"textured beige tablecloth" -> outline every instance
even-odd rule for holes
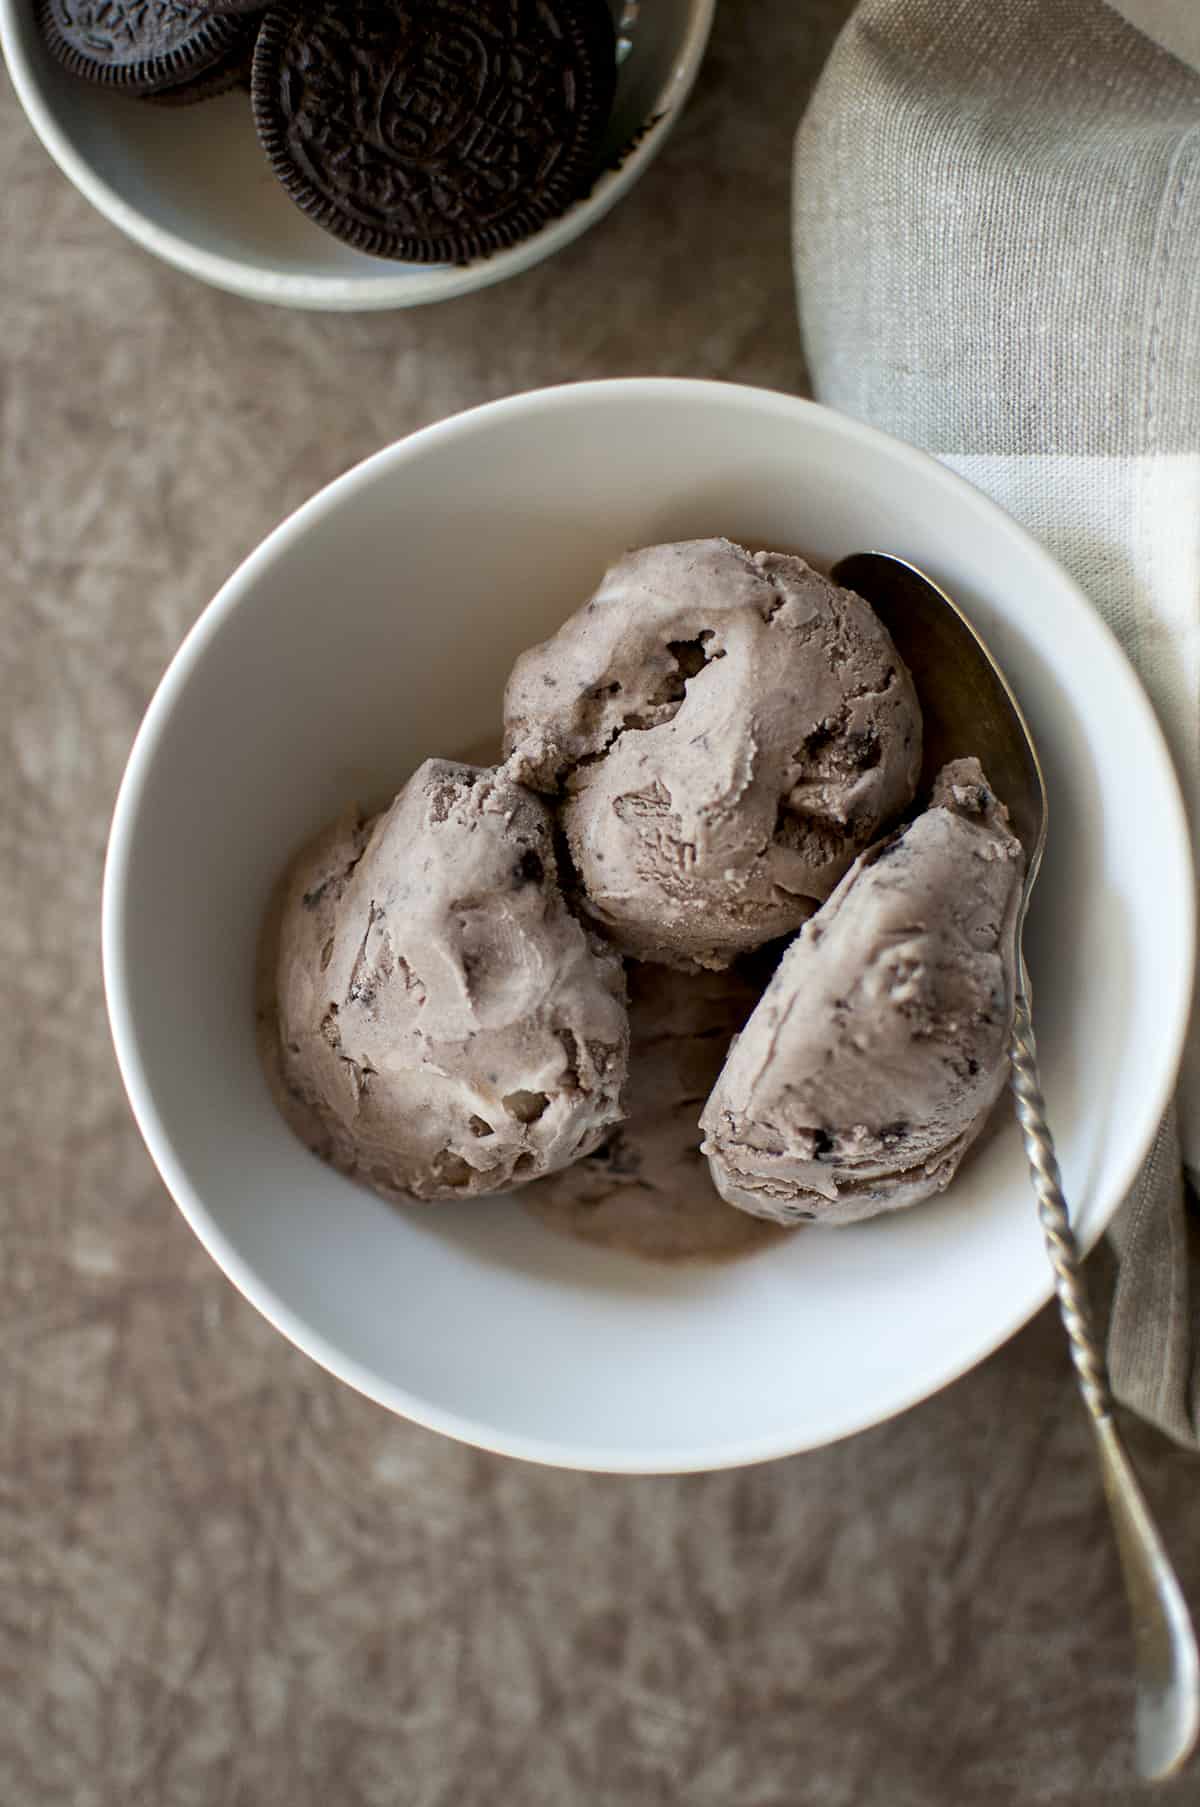
[[[110,804],[141,709],[181,635],[228,571],[284,513],[363,454],[444,413],[516,389],[569,378],[659,371],[801,385],[788,244],[789,147],[803,99],[847,6],[841,0],[724,0],[709,62],[685,122],[652,173],[611,219],[554,262],[509,285],[432,311],[351,319],[261,311],[171,274],[122,241],[51,168],[3,85],[0,125],[6,216],[0,308],[4,493],[0,829],[0,1327],[4,1382],[0,1394],[0,1802],[5,1807],[977,1807],[1046,1802],[1131,1807],[1128,1636],[1114,1555],[1056,1325],[1046,1314],[981,1369],[904,1418],[834,1449],[755,1471],[673,1480],[595,1479],[507,1464],[400,1423],[319,1373],[245,1306],[192,1239],[155,1177],[127,1113],[108,1044],[97,959],[98,889]],[[1131,1439],[1193,1598],[1200,1601],[1199,1464],[1137,1428]],[[1196,1801],[1196,1778],[1167,1787],[1162,1802]]]

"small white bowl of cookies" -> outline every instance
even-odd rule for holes
[[[113,0],[100,18],[91,0],[0,0],[0,39],[17,94],[38,137],[63,172],[99,211],[143,248],[189,274],[248,299],[307,309],[354,311],[408,307],[459,296],[520,273],[567,245],[616,205],[656,156],[686,102],[707,45],[716,0],[540,0],[537,6],[490,0],[466,7],[444,0],[331,0],[324,5],[222,0],[199,6]]]

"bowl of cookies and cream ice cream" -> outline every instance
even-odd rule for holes
[[[1138,1170],[1174,1081],[1193,955],[1193,879],[1178,789],[1150,706],[1113,639],[1054,561],[994,505],[921,453],[811,403],[729,385],[634,379],[515,396],[426,429],[351,470],[288,520],[230,577],[171,662],[137,736],[114,815],[105,878],[102,953],[115,1048],[134,1113],[168,1190],[230,1280],[294,1343],[358,1390],[431,1428],[509,1454],[582,1468],[639,1472],[724,1467],[815,1446],[904,1409],[977,1361],[1046,1301],[1050,1284],[1019,1136],[997,1092],[1011,976],[1004,939],[1016,861],[986,770],[950,770],[927,796],[915,775],[916,702],[879,629],[830,589],[829,568],[849,551],[876,546],[915,560],[958,597],[1008,673],[1038,741],[1050,792],[1050,840],[1025,934],[1049,1106],[1080,1239],[1098,1237]]]

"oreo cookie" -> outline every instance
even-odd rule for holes
[[[140,97],[146,104],[162,107],[186,107],[229,92],[239,86],[248,92],[258,20],[242,19],[243,31],[235,48],[217,63],[178,85],[148,93]]]
[[[144,95],[178,87],[216,66],[244,43],[247,21],[214,16],[204,6],[188,0],[39,0],[37,22],[50,53],[74,75],[134,95]]]
[[[284,0],[265,14],[255,52],[251,94],[256,126],[274,172],[297,205],[319,225],[363,252],[418,263],[465,263],[514,244],[566,210],[593,182],[615,87],[616,43],[608,0]]]

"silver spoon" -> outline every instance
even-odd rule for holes
[[[1166,1779],[1186,1762],[1200,1731],[1200,1665],[1192,1621],[1178,1581],[1117,1432],[1103,1346],[1097,1337],[1040,1087],[1029,981],[1021,945],[1024,922],[1046,841],[1047,799],[1044,778],[1028,725],[995,659],[954,602],[917,568],[891,555],[869,552],[849,555],[833,567],[833,580],[861,594],[881,617],[912,673],[925,713],[925,782],[949,759],[974,754],[1008,809],[1013,829],[1025,849],[1027,865],[1017,929],[1017,990],[1011,1052],[1011,1084],[1059,1302],[1080,1389],[1094,1432],[1133,1622],[1136,1660],[1136,1762],[1146,1780]]]

